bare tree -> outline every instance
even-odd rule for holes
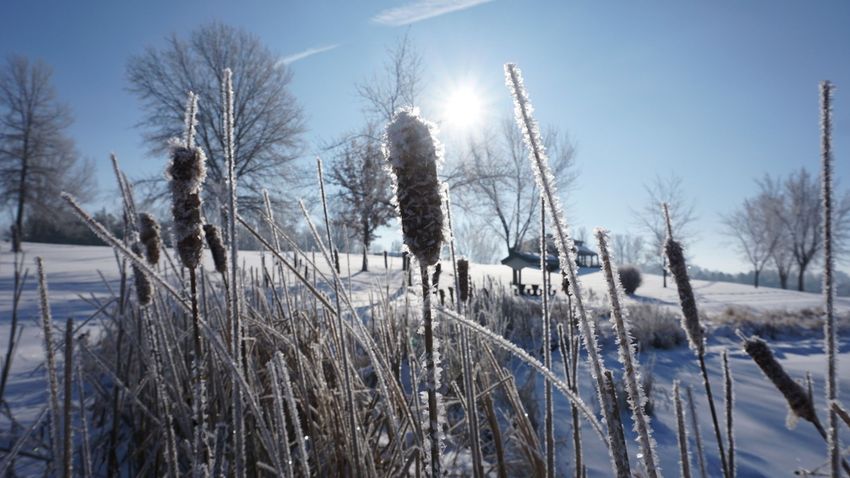
[[[626,264],[637,265],[643,260],[645,249],[645,242],[642,236],[630,234],[614,234],[611,238],[612,246],[615,256],[621,264]]]
[[[820,195],[820,185],[818,179],[803,168],[793,173],[782,183],[781,195],[774,203],[775,211],[787,235],[784,254],[789,255],[797,266],[797,289],[803,292],[805,271],[817,258],[822,248],[822,205]],[[834,240],[837,251],[846,249],[848,233],[850,229],[850,196],[846,193],[834,208]],[[773,181],[768,178],[762,182]]]
[[[488,132],[481,141],[470,140],[468,158],[460,163],[453,190],[461,192],[458,204],[466,213],[488,219],[487,224],[503,243],[507,251],[514,250],[523,242],[528,231],[536,229],[539,218],[539,192],[528,158],[528,154],[520,132],[516,128],[513,119],[509,118],[502,121],[498,133]],[[545,144],[558,191],[567,192],[577,177],[574,167],[574,150],[568,138],[553,128],[549,128],[544,137]]]
[[[775,206],[774,198],[769,193],[762,193],[752,198],[747,198],[739,208],[723,218],[726,234],[735,239],[738,248],[741,254],[752,266],[754,273],[754,287],[758,289],[760,274],[772,256],[783,234],[777,215],[773,213]]]
[[[482,233],[487,227],[485,220],[470,215],[463,220],[454,225],[454,233],[459,253],[473,262],[486,264],[494,262],[499,259],[498,255],[501,248],[501,242],[495,235],[491,234]]]
[[[20,252],[25,214],[50,216],[57,212],[60,192],[64,190],[84,199],[92,193],[91,184],[88,180],[91,176],[91,164],[80,160],[73,141],[66,132],[72,121],[70,109],[58,100],[51,82],[52,69],[42,61],[32,62],[21,56],[10,56],[0,74],[0,173],[0,202],[5,206],[14,205],[14,221],[12,237],[13,252]]]
[[[362,271],[368,271],[367,253],[379,227],[386,225],[396,214],[392,201],[391,181],[384,167],[384,158],[380,142],[374,139],[376,127],[369,123],[362,134],[350,137],[347,142],[335,150],[336,154],[331,165],[329,179],[336,188],[333,196],[338,207],[337,211],[338,225],[343,225],[359,237],[363,248]]]
[[[364,126],[355,132],[343,135],[323,148],[332,156],[329,179],[336,188],[333,197],[338,207],[336,222],[338,226],[343,226],[357,235],[363,247],[362,271],[368,270],[367,254],[379,228],[386,225],[396,215],[391,188],[391,180],[384,168],[385,158],[382,150],[383,134],[383,125],[391,121],[398,108],[414,106],[418,94],[421,71],[421,58],[407,34],[387,51],[387,60],[382,70],[371,78],[356,85],[356,90],[364,104]]]
[[[691,227],[696,218],[694,202],[688,198],[684,189],[682,179],[674,174],[665,178],[658,176],[650,183],[644,185],[647,198],[644,208],[634,212],[640,226],[650,238],[649,248],[657,253],[658,263],[661,267],[663,276],[663,286],[667,287],[667,272],[665,255],[663,253],[663,247],[666,237],[666,225],[661,209],[661,203],[668,203],[674,237],[685,245],[693,240],[693,232]]]
[[[277,203],[287,192],[281,185],[292,185],[299,177],[293,163],[301,151],[300,137],[304,129],[302,112],[288,88],[292,75],[285,65],[252,33],[219,23],[211,23],[194,30],[186,40],[172,34],[161,49],[150,47],[143,53],[132,57],[126,68],[131,90],[142,102],[146,114],[140,125],[147,130],[146,137],[152,153],[161,154],[166,150],[169,139],[181,135],[187,91],[192,91],[199,96],[198,121],[196,139],[207,155],[207,186],[204,191],[208,206],[215,208],[226,189],[227,170],[224,152],[223,108],[221,102],[222,81],[225,68],[231,68],[234,73],[234,143],[236,171],[239,178],[240,206],[250,211],[259,211],[262,207],[262,189],[267,188]]]
[[[371,78],[358,84],[356,88],[358,95],[363,99],[367,116],[379,121],[390,122],[398,108],[416,105],[416,100],[421,91],[422,65],[422,58],[409,36],[407,33],[387,50],[387,60],[383,66],[383,71],[377,73]]]

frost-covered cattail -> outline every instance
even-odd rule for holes
[[[172,210],[174,221],[174,231],[178,254],[184,266],[190,269],[196,268],[200,260],[204,241],[201,190],[206,175],[205,156],[200,148],[193,146],[189,146],[176,142],[171,143],[171,153],[172,161],[168,167],[167,173],[170,178],[170,187],[172,194]]]
[[[647,400],[644,389],[640,383],[640,372],[639,363],[636,358],[630,326],[626,320],[626,312],[622,305],[624,295],[617,270],[612,260],[608,244],[608,232],[601,228],[597,228],[593,231],[596,236],[604,273],[607,282],[609,298],[611,306],[611,317],[616,333],[616,339],[619,349],[619,358],[624,367],[624,378],[628,399],[628,403],[632,411],[634,426],[642,452],[641,458],[648,477],[656,477],[660,475],[660,468],[649,418],[645,413],[645,405]]]
[[[227,271],[227,253],[218,227],[212,224],[205,224],[203,227],[205,237],[213,259],[215,269],[218,273],[225,274]]]
[[[141,307],[150,304],[152,296],[152,287],[149,280],[143,271],[134,265],[132,267],[135,285],[138,302]],[[140,257],[143,257],[143,253],[147,250],[141,241],[137,241],[132,244],[131,249],[133,253]]]
[[[442,147],[435,136],[435,127],[420,116],[418,108],[403,109],[396,113],[386,132],[385,153],[391,169],[396,195],[398,209],[402,219],[404,242],[410,252],[423,264],[429,266],[433,265],[438,261],[444,238],[444,220],[441,189],[437,176],[437,169],[442,160]]]
[[[767,378],[771,380],[787,401],[791,412],[789,416],[789,425],[793,425],[796,416],[812,423],[830,448],[832,441],[828,431],[824,429],[817,416],[812,399],[803,386],[791,378],[776,359],[766,342],[757,337],[744,338],[744,349],[756,363]],[[836,468],[841,467],[846,474],[850,476],[850,464],[839,455],[836,459]],[[829,476],[839,476],[837,468],[835,473]]]
[[[672,226],[668,204],[663,203],[662,207],[667,229],[667,237],[664,245],[664,249],[669,269],[673,275],[676,283],[682,312],[682,326],[686,333],[690,347],[696,354],[699,364],[711,416],[721,462],[723,475],[728,478],[732,477],[728,465],[728,457],[725,451],[716,408],[705,362],[705,343],[704,331],[700,322],[695,298],[688,274],[682,245],[673,238]]]
[[[142,212],[139,216],[139,239],[144,246],[145,256],[149,264],[154,265],[158,263],[160,257],[161,229],[159,224],[151,214]]]
[[[461,301],[466,302],[469,297],[469,261],[466,259],[460,259],[457,261],[458,277],[458,287]]]
[[[664,203],[662,207],[667,227],[667,236],[664,246],[669,268],[677,285],[682,312],[682,326],[686,333],[691,349],[699,355],[704,355],[704,333],[700,322],[694,294],[690,282],[682,245],[673,238],[668,204]]]
[[[384,149],[390,168],[395,190],[398,209],[401,216],[404,242],[408,250],[418,259],[423,297],[423,326],[426,354],[429,444],[431,476],[441,476],[441,453],[442,441],[440,397],[438,391],[440,384],[438,341],[434,337],[435,324],[432,318],[430,278],[427,268],[438,262],[444,238],[443,194],[437,175],[437,169],[442,157],[442,148],[434,135],[434,126],[421,118],[416,108],[399,110],[387,128]]]
[[[812,423],[818,428],[820,424],[812,402],[802,385],[792,379],[777,360],[766,342],[760,338],[754,336],[744,340],[744,349],[759,367],[767,378],[772,382],[787,401],[790,409],[794,415]]]

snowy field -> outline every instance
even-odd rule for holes
[[[103,318],[95,313],[119,284],[119,273],[115,256],[108,247],[25,244],[26,257],[24,263],[29,272],[18,311],[23,332],[15,354],[6,394],[7,401],[16,420],[25,425],[44,407],[45,399],[42,341],[38,307],[34,257],[44,257],[54,321],[61,321],[71,316],[83,330],[95,333]],[[787,408],[784,401],[734,340],[724,337],[709,340],[708,365],[716,395],[722,395],[720,352],[724,347],[729,349],[735,384],[735,428],[738,456],[739,476],[791,476],[796,468],[815,468],[825,461],[825,446],[810,423],[800,422],[794,431],[786,429]],[[675,420],[670,393],[672,380],[677,379],[694,386],[704,446],[713,468],[717,468],[715,444],[711,434],[710,417],[701,390],[698,369],[689,348],[683,346],[672,350],[647,353],[640,357],[642,364],[651,364],[655,382],[653,393],[656,411],[653,421],[665,475],[678,475]],[[699,307],[705,311],[718,311],[733,306],[759,311],[781,310],[790,312],[819,307],[820,295],[720,282],[693,281]],[[350,285],[356,305],[367,305],[378,289],[390,286],[390,296],[398,296],[403,279],[400,257],[389,257],[389,270],[385,270],[383,256],[369,256],[371,273],[359,273],[361,256],[342,254],[341,259],[343,282]],[[813,374],[819,410],[823,411],[822,394],[825,363],[821,341],[810,337],[770,342],[779,359],[794,378],[802,379],[808,371]],[[0,347],[4,355],[9,337],[13,282],[13,257],[7,244],[1,244],[0,261]],[[629,301],[679,307],[675,287],[662,288],[660,276],[644,275],[643,284]],[[569,438],[569,404],[557,394],[556,419],[560,469],[566,471],[572,453]],[[610,476],[607,452],[589,427],[584,428],[585,451],[591,476]],[[485,276],[507,287],[510,281],[510,269],[504,266],[472,264],[471,273],[476,285],[486,284]],[[845,335],[839,338],[839,378],[842,395],[850,398],[850,339]],[[582,284],[600,296],[604,295],[604,280],[599,270],[582,274]],[[606,365],[613,369],[618,366],[615,348],[609,343],[604,346]],[[248,267],[261,265],[260,252],[248,251],[240,255]],[[527,269],[522,276],[527,283],[539,283],[540,274]],[[850,312],[850,299],[844,298],[837,300],[838,313]],[[444,263],[442,285],[451,284],[450,263]],[[587,379],[582,394],[588,403],[594,403]],[[0,432],[8,432],[9,423],[5,416],[0,423]],[[632,440],[630,449],[635,467],[637,447]],[[556,353],[554,366],[557,371],[563,371],[560,358]],[[843,430],[843,444],[850,443],[850,435]],[[537,379],[538,395],[542,397],[542,380]],[[527,371],[517,370],[520,375],[520,382],[527,377]],[[320,266],[325,262],[316,256]]]

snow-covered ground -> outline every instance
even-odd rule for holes
[[[53,316],[57,321],[72,317],[82,326],[95,330],[103,319],[98,316],[90,317],[118,285],[119,273],[115,256],[108,247],[68,246],[27,243],[24,265],[30,270],[18,310],[23,333],[15,355],[5,396],[17,421],[28,423],[45,404],[42,335],[40,330],[34,257],[44,257]],[[735,428],[740,476],[790,476],[797,467],[814,467],[824,462],[825,446],[810,423],[800,423],[793,432],[786,429],[786,407],[784,401],[741,349],[738,343],[729,338],[716,338],[709,342],[708,364],[717,396],[722,396],[719,353],[726,346],[729,350],[735,385]],[[716,456],[709,414],[701,389],[698,371],[689,349],[682,347],[673,350],[653,352],[640,357],[644,365],[654,361],[656,415],[653,422],[666,475],[678,475],[678,456],[675,439],[675,420],[669,395],[672,379],[694,385],[703,440],[707,454]],[[734,306],[762,311],[775,310],[793,311],[820,307],[822,298],[815,294],[720,282],[692,281],[700,307],[703,311],[718,311]],[[371,272],[360,273],[360,255],[341,255],[343,283],[350,283],[354,302],[365,305],[377,288],[389,284],[393,293],[403,282],[400,257],[389,257],[389,270],[385,269],[382,255],[369,256]],[[792,376],[802,379],[807,371],[813,374],[817,398],[822,396],[825,361],[820,341],[811,338],[789,339],[771,344],[780,360]],[[13,257],[7,244],[0,244],[0,350],[4,357],[10,331],[13,282]],[[675,285],[663,289],[660,276],[644,275],[642,285],[630,302],[649,303],[676,308],[678,303]],[[587,459],[592,476],[610,476],[607,454],[598,440],[587,427],[584,432]],[[560,397],[556,402],[557,438],[559,442],[559,460],[564,470],[571,454],[568,423],[569,405]],[[507,287],[512,273],[506,266],[472,264],[471,273],[476,285],[486,284],[485,276]],[[840,387],[844,396],[850,397],[850,374],[845,371],[850,359],[850,342],[846,336],[840,338]],[[581,277],[583,286],[601,297],[606,289],[600,271],[584,271]],[[247,250],[240,255],[247,266],[260,266],[261,253]],[[616,353],[610,345],[605,350],[606,366],[617,368]],[[525,282],[540,283],[540,273],[528,269],[522,274]],[[450,262],[444,262],[442,283],[452,285]],[[837,308],[840,313],[850,312],[850,299],[839,298]],[[9,421],[0,418],[0,432],[8,429]],[[583,391],[588,403],[593,403],[589,388]],[[317,254],[320,269],[329,270]],[[631,451],[633,458],[638,449],[632,440]],[[562,370],[559,360],[556,354],[555,370]],[[844,443],[850,443],[850,434],[843,433]],[[819,410],[824,404],[818,399]]]

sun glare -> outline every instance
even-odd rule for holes
[[[446,102],[444,115],[447,123],[460,128],[468,128],[479,124],[482,118],[482,114],[483,108],[481,98],[473,88],[466,86],[458,88],[451,93]]]

